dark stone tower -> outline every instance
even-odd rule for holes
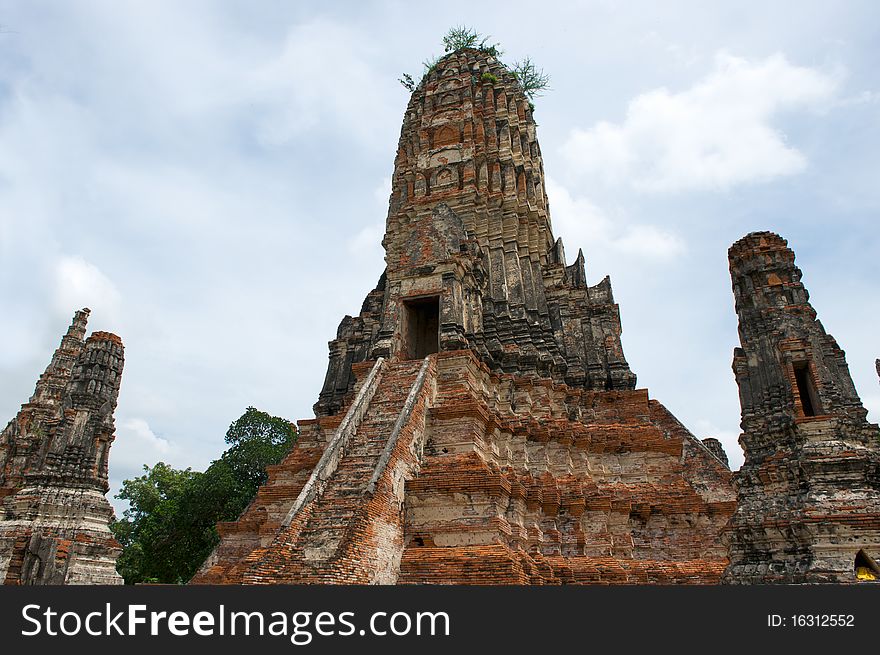
[[[124,351],[120,337],[106,332],[95,332],[84,340],[89,309],[78,311],[29,401],[0,434],[0,580],[8,584],[122,584],[114,566],[121,549],[107,528],[114,515],[105,495],[108,490],[108,457],[115,430],[113,416],[120,386]]]
[[[731,246],[729,256],[741,345],[734,353],[733,368],[739,389],[742,412],[740,443],[745,453],[745,464],[735,476],[739,504],[727,530],[731,561],[723,580],[732,583],[760,583],[835,582],[854,581],[857,561],[869,561],[880,552],[880,430],[865,419],[867,415],[852,381],[843,352],[817,319],[787,241],[772,232],[754,232]]]

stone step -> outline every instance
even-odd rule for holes
[[[372,468],[379,456],[378,454],[360,453],[348,453],[342,460],[337,468],[339,472],[347,470],[351,468]]]
[[[366,486],[367,481],[366,479],[361,482],[356,484],[355,483],[343,485],[334,488],[334,497],[343,496],[353,496],[362,494]]]
[[[315,522],[310,522],[302,532],[302,536],[318,532],[324,532],[328,530],[343,530],[347,528],[348,524],[356,512],[352,510],[347,512],[339,512],[331,516],[326,516]]]
[[[346,456],[357,457],[376,457],[380,456],[388,440],[377,441],[379,440],[356,445],[350,448]]]

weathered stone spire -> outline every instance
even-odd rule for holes
[[[43,448],[36,472],[28,476],[29,480],[66,484],[74,480],[79,484],[96,488],[105,494],[108,489],[108,461],[109,447],[115,437],[115,425],[113,417],[119,392],[124,349],[120,337],[106,332],[95,332],[86,341],[63,394],[64,413],[72,412],[78,420],[64,422],[64,428],[48,446]]]
[[[504,238],[503,228],[512,229],[524,254],[534,248],[537,258],[544,259],[553,243],[544,184],[542,159],[530,102],[506,67],[489,54],[476,49],[464,49],[441,59],[413,93],[405,114],[395,163],[386,237],[394,235],[407,212],[445,202],[458,214],[483,246]],[[490,209],[525,219],[522,224],[489,221]]]
[[[836,415],[855,421],[862,421],[867,414],[853,384],[843,352],[832,337],[826,333],[809,301],[809,295],[801,282],[801,271],[794,263],[794,254],[780,236],[767,232],[757,232],[743,238],[730,249],[731,270],[742,348],[735,351],[734,368],[739,385],[743,411],[743,428],[746,432],[765,429],[774,421],[783,421],[807,416]]]
[[[96,332],[83,342],[89,309],[78,311],[29,401],[0,435],[0,581],[9,584],[121,584],[114,563],[121,549],[110,534],[108,525],[114,514],[104,495],[108,489],[108,455],[115,433],[114,418],[125,352],[119,336],[105,332]]]
[[[592,287],[587,284],[582,252],[572,266],[566,266],[562,245],[552,234],[540,149],[531,105],[513,75],[489,53],[467,47],[441,58],[413,92],[405,114],[394,169],[385,236],[386,268],[375,291],[369,294],[358,317],[345,317],[330,348],[330,363],[316,412],[322,415],[337,413],[352,387],[351,363],[382,357],[397,359],[411,357],[422,346],[414,346],[413,326],[431,325],[433,350],[472,349],[492,370],[551,378],[591,390],[631,389],[636,383],[622,352],[619,315],[608,277]]]
[[[848,370],[844,353],[818,320],[787,242],[775,233],[757,232],[744,237],[730,248],[729,257],[742,348],[735,349],[733,367],[740,393],[743,433],[740,438],[746,461],[735,477],[739,505],[728,527],[731,561],[724,578],[731,583],[855,581],[855,561],[860,549],[876,556],[880,550],[880,430],[869,422]]]
[[[29,404],[42,407],[52,407],[60,401],[61,395],[76,361],[83,346],[87,323],[90,311],[87,307],[75,312],[72,322],[44,372],[39,379]]]

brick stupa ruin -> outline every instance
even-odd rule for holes
[[[734,354],[733,367],[740,394],[743,433],[740,438],[746,460],[735,476],[739,503],[725,534],[730,546],[730,563],[723,580],[732,583],[792,583],[847,582],[880,577],[880,571],[874,559],[880,552],[880,429],[866,420],[867,413],[855,389],[843,351],[817,320],[793,253],[783,238],[771,232],[757,232],[744,237],[730,248],[729,255],[741,345]]]
[[[194,578],[193,583],[443,583],[447,584],[672,583],[717,583],[729,560],[720,536],[737,503],[720,443],[699,441],[637,383],[622,352],[619,314],[608,278],[589,286],[582,252],[567,266],[562,242],[553,237],[532,108],[515,77],[488,52],[465,48],[442,58],[413,93],[405,114],[395,164],[385,237],[386,269],[357,316],[344,318],[330,347],[330,363],[312,420],[301,420],[299,442],[281,463],[269,468],[269,479],[237,521],[218,524],[221,541]]]
[[[115,434],[113,415],[117,402],[124,359],[123,344],[118,336],[105,332],[94,332],[85,340],[88,308],[75,313],[72,323],[35,388],[34,394],[0,434],[0,582],[13,585],[52,584],[123,584],[114,566],[121,549],[108,529],[114,513],[105,495],[108,490],[108,457]]]

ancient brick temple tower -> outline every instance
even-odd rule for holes
[[[114,514],[105,496],[108,489],[108,456],[114,436],[114,415],[123,365],[123,344],[117,335],[97,331],[84,340],[89,309],[78,311],[30,399],[0,435],[0,581],[9,584],[123,584],[114,567],[121,549],[107,527]]]
[[[858,573],[868,577],[880,574],[873,559],[880,554],[880,429],[866,420],[867,413],[856,393],[843,352],[817,319],[786,241],[774,233],[760,232],[746,236],[731,247],[729,257],[742,347],[735,350],[733,366],[740,393],[745,464],[735,475],[739,504],[727,531],[731,560],[723,581],[740,583],[799,582],[855,582]]]
[[[589,287],[582,253],[567,267],[561,240],[553,238],[532,108],[516,80],[500,62],[479,49],[462,49],[444,57],[413,92],[404,119],[395,164],[384,244],[387,268],[357,316],[344,318],[330,347],[330,362],[313,420],[300,421],[300,440],[285,460],[269,470],[269,480],[237,522],[219,524],[221,542],[193,580],[197,583],[651,583],[716,583],[728,561],[719,537],[735,505],[730,475],[717,443],[702,444],[644,390],[638,390],[621,348],[619,315],[608,278]]]

